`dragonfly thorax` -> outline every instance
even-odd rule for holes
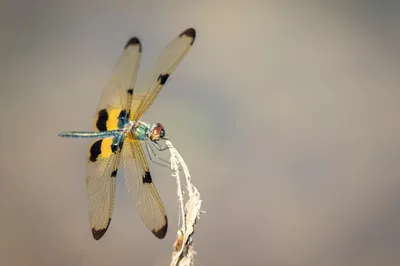
[[[133,125],[131,129],[131,133],[133,134],[134,138],[140,140],[144,141],[149,139],[152,141],[157,141],[165,137],[165,130],[162,124],[158,123],[154,124],[148,124],[144,122],[140,121],[137,122],[133,122],[132,121]]]

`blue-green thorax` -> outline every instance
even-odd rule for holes
[[[143,141],[149,139],[152,141],[157,141],[165,136],[165,130],[163,126],[159,123],[153,124],[151,125],[141,121],[137,122],[134,122],[131,131],[135,139],[141,140]]]
[[[134,123],[134,125],[131,130],[131,132],[133,135],[135,139],[141,140],[143,141],[148,139],[150,134],[150,128],[148,124],[139,121],[139,122]]]

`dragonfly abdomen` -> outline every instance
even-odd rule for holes
[[[94,132],[74,131],[66,132],[62,132],[58,134],[59,136],[69,138],[104,138],[117,136],[121,134],[121,131],[119,130],[111,130],[113,131]]]

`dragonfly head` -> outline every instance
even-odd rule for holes
[[[165,130],[162,124],[158,123],[152,125],[151,130],[149,137],[151,141],[157,141],[164,138],[165,136]]]

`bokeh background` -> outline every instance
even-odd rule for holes
[[[184,29],[194,27],[197,31],[197,39],[192,50],[177,69],[145,117],[148,122],[163,122],[168,134],[188,164],[195,184],[201,193],[206,214],[201,216],[195,237],[196,265],[267,265],[286,266],[400,265],[400,149],[399,102],[400,66],[398,49],[400,42],[400,5],[394,1],[97,1],[2,0],[0,8],[1,150],[0,206],[1,210],[0,265],[168,265],[178,221],[178,206],[175,183],[167,170],[151,164],[154,178],[169,215],[169,232],[165,240],[159,241],[145,228],[130,201],[121,174],[118,180],[113,220],[107,234],[99,241],[93,240],[88,220],[85,184],[85,162],[89,140],[70,140],[57,137],[58,132],[68,130],[90,130],[95,109],[112,67],[129,37],[138,35],[143,43],[142,73],[172,39]]]

